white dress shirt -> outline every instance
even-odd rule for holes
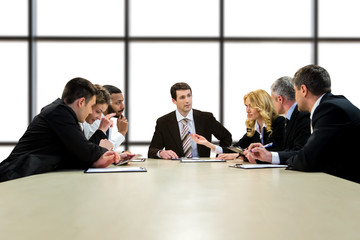
[[[256,120],[255,127],[255,131],[259,133],[260,137],[261,144],[263,144],[264,128],[265,126],[266,128],[266,124],[264,122],[261,128],[260,127],[258,122]]]

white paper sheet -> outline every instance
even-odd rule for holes
[[[183,158],[179,160],[181,161],[180,162],[186,163],[190,163],[205,162],[226,162],[226,160],[222,159],[209,159],[211,158],[207,159],[191,158]]]
[[[268,168],[286,168],[287,166],[288,165],[283,165],[267,164],[237,164],[233,165],[230,165],[230,167],[240,168],[247,169],[251,169]]]

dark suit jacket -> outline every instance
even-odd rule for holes
[[[107,137],[105,133],[101,130],[97,129],[99,130],[96,130],[92,136],[90,137],[89,141],[94,143],[98,145],[99,145],[100,141],[103,139],[107,139]]]
[[[157,158],[157,152],[164,149],[167,150],[172,150],[180,157],[184,157],[180,133],[175,111],[161,117],[157,120],[155,130],[148,152],[148,158]],[[211,142],[212,135],[214,135],[220,142],[221,147],[225,148],[231,145],[232,140],[231,133],[220,123],[216,120],[212,114],[213,113],[205,112],[193,109],[193,116],[195,124],[196,132],[197,134],[201,135]],[[200,157],[210,157],[210,149],[202,145],[197,145],[198,151]]]
[[[281,149],[283,145],[283,138],[285,123],[285,118],[281,116],[278,116],[273,120],[272,125],[272,132],[271,136],[264,128],[263,145],[273,142],[273,146],[268,148],[269,151],[275,151]],[[249,138],[245,133],[244,136],[233,146],[238,146],[244,149],[248,147],[251,143],[261,142],[260,139],[260,134],[256,131],[253,136]],[[233,152],[232,151],[227,149],[223,151],[227,153],[229,153]]]
[[[310,135],[310,112],[300,112],[296,106],[292,114],[290,119],[286,125],[285,129],[284,138],[283,149],[278,152],[280,160],[280,164],[286,164],[286,160],[290,157],[296,154],[306,143]]]
[[[42,111],[34,118],[21,138],[7,159],[0,163],[0,182],[36,174],[52,171],[61,168],[69,168],[84,169],[89,167],[94,162],[104,154],[107,150],[87,140],[84,135],[79,125],[75,112],[60,99],[58,99],[42,109]]]
[[[290,157],[287,161],[290,169],[304,171],[320,171],[360,183],[360,160],[358,156],[357,151],[360,142],[356,140],[360,133],[360,110],[344,97],[328,93],[323,96],[319,105],[315,110],[313,115],[312,122],[313,132],[309,138],[303,149],[299,151],[297,155]]]

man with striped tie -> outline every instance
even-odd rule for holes
[[[173,85],[170,90],[172,101],[176,106],[176,110],[161,117],[157,121],[154,134],[149,149],[148,154],[148,158],[176,159],[183,157],[193,158],[194,157],[210,157],[210,149],[204,146],[196,144],[189,135],[189,132],[199,134],[203,136],[210,142],[213,134],[220,142],[220,146],[225,148],[231,145],[232,141],[231,133],[220,123],[215,119],[212,113],[208,112],[203,112],[192,108],[192,92],[190,86],[184,82],[180,82]]]

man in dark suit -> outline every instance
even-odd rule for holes
[[[309,65],[300,69],[296,72],[293,80],[299,109],[301,111],[307,111],[311,113],[312,125],[312,133],[303,149],[296,155],[288,159],[289,169],[304,171],[320,171],[360,183],[360,160],[357,156],[354,150],[358,148],[360,142],[355,140],[360,133],[360,110],[343,96],[331,94],[331,80],[329,74],[324,68],[314,65]]]
[[[296,99],[300,111],[306,111],[310,112],[312,133],[304,147],[298,153],[287,160],[288,169],[310,172],[324,172],[336,176],[360,183],[360,160],[356,153],[359,146],[359,141],[354,140],[360,135],[360,110],[343,96],[331,94],[331,80],[327,71],[322,67],[315,65],[308,65],[298,70],[295,74],[293,80]]]
[[[148,158],[178,159],[180,157],[210,157],[210,149],[202,145],[198,145],[190,139],[189,132],[199,134],[203,136],[210,142],[213,134],[220,142],[220,146],[224,148],[230,146],[232,142],[231,133],[215,119],[212,113],[192,109],[192,92],[190,86],[185,83],[176,83],[170,89],[172,101],[177,107],[176,111],[174,111],[159,118],[157,121],[154,134],[148,151]],[[186,151],[186,146],[190,146],[191,146]]]
[[[271,152],[262,147],[260,143],[251,144],[246,152],[245,151],[247,157],[251,163],[255,163],[255,159],[274,164],[286,164],[286,160],[297,153],[306,143],[310,135],[310,114],[307,112],[299,112],[297,108],[297,104],[295,100],[295,91],[292,82],[292,78],[286,76],[278,79],[271,85],[271,94],[274,105],[278,114],[284,114],[286,119],[286,123],[283,141],[284,141],[280,151],[276,152]]]
[[[62,99],[58,99],[45,107],[41,111],[32,121],[23,135],[7,159],[0,163],[0,182],[51,171],[59,169],[85,169],[89,167],[106,167],[115,162],[116,163],[120,161],[120,157],[116,152],[110,151],[102,147],[87,140],[83,133],[79,123],[83,123],[90,112],[96,100],[95,94],[96,90],[91,82],[82,78],[74,78],[67,83],[63,92]],[[120,156],[126,159],[127,154]]]

